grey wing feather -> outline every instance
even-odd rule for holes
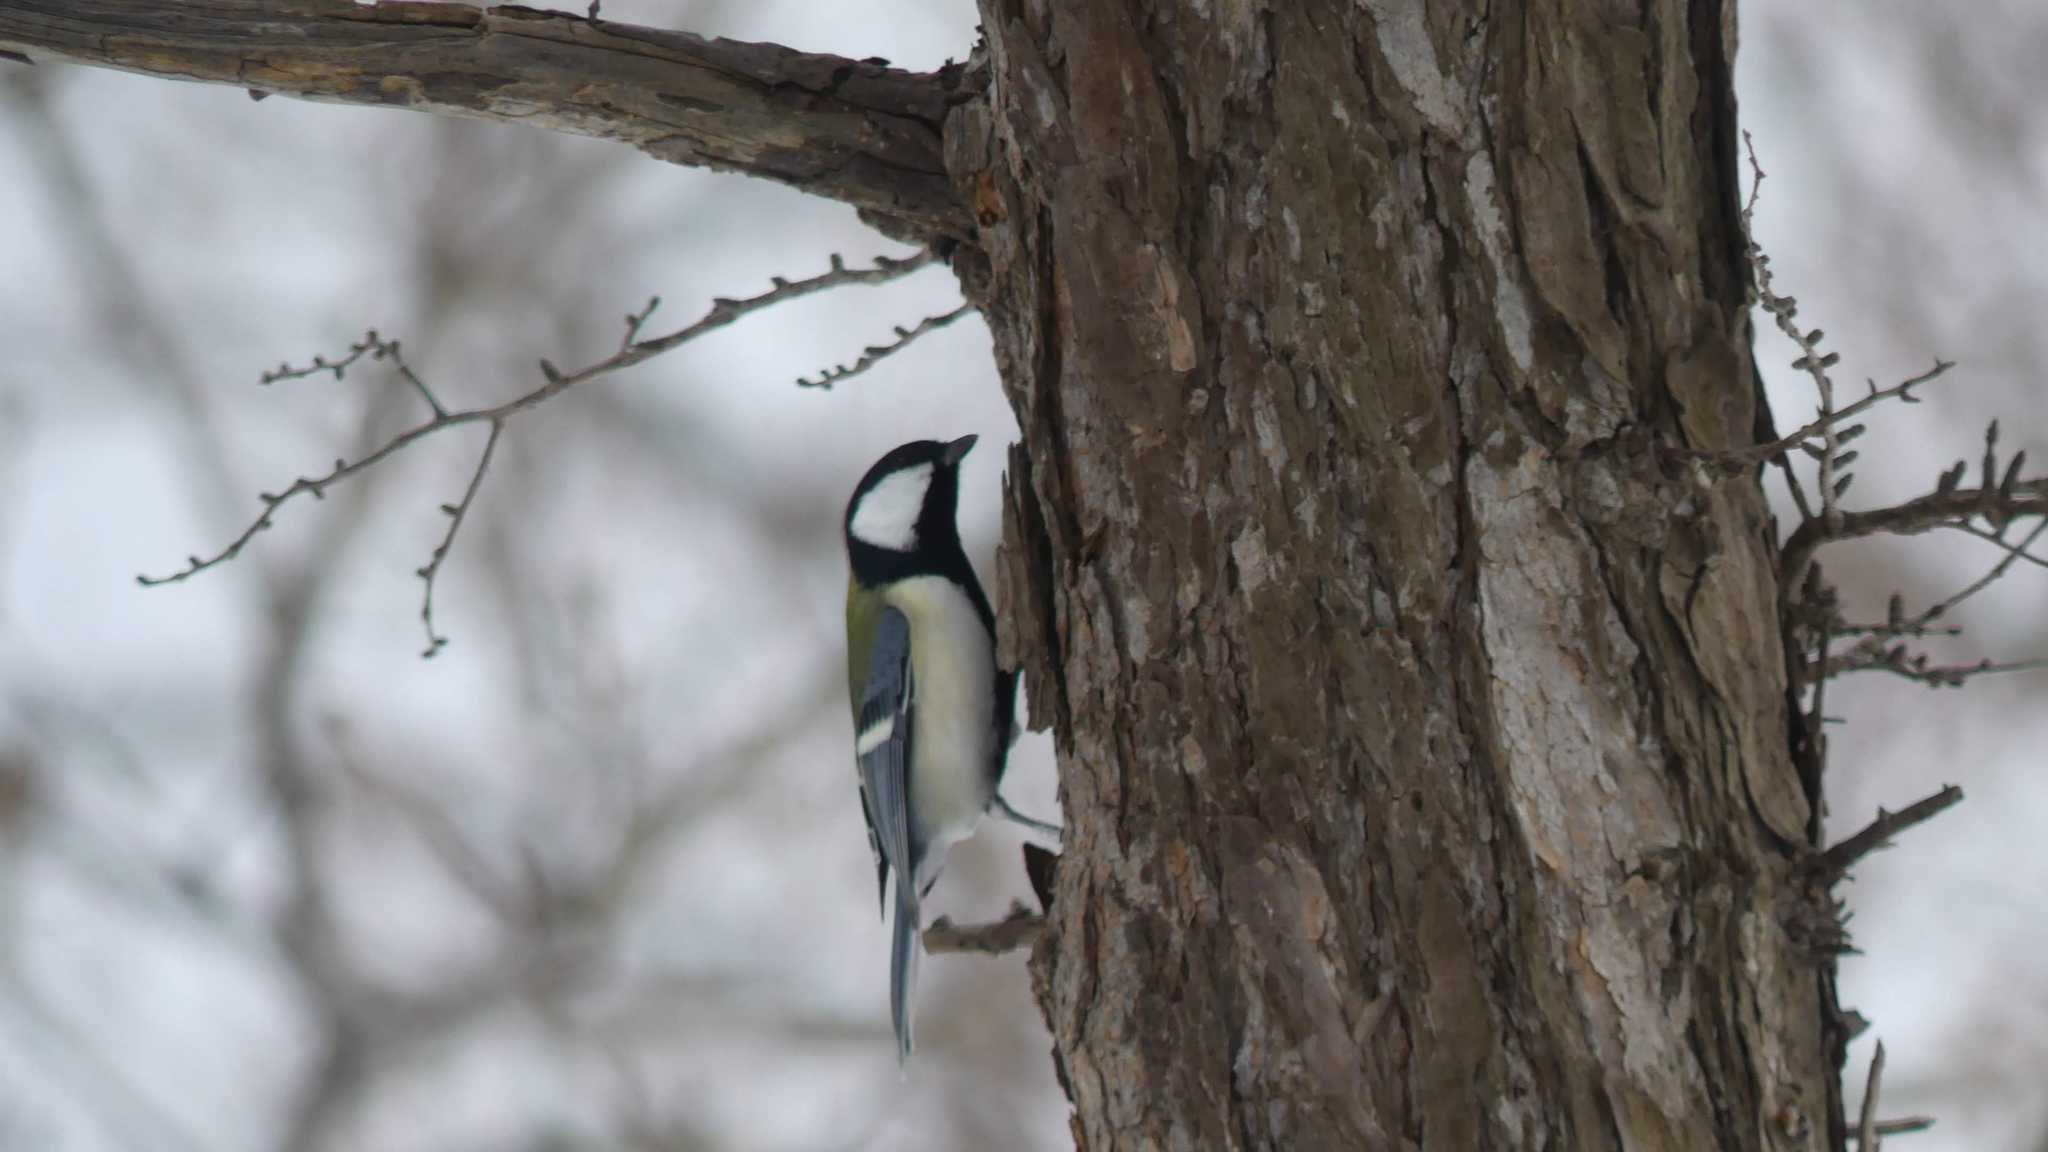
[[[871,839],[881,858],[877,871],[883,876],[893,868],[897,878],[895,920],[892,933],[891,1008],[901,1059],[909,1054],[911,1042],[910,1000],[915,977],[919,920],[909,796],[915,690],[911,665],[909,621],[894,607],[884,609],[876,627],[856,733],[859,774]]]

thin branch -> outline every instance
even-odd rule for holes
[[[1816,694],[1829,678],[1860,671],[1883,671],[1936,687],[1957,687],[1973,676],[2034,670],[2045,665],[2040,660],[1998,663],[1986,659],[1969,665],[1933,665],[1927,653],[1915,653],[1895,640],[1933,635],[1955,636],[1961,633],[1960,627],[1935,627],[1934,622],[1998,580],[2020,559],[2040,562],[2026,549],[2048,529],[2048,519],[2043,519],[2019,545],[2008,544],[1994,535],[1982,534],[2007,551],[2007,555],[1980,578],[1948,597],[1909,617],[1905,614],[1902,597],[1894,592],[1888,603],[1886,621],[1881,625],[1848,625],[1840,619],[1833,597],[1809,590],[1805,599],[1823,631],[1817,661]],[[1859,635],[1861,639],[1847,652],[1835,657],[1826,651],[1829,634]],[[1952,523],[1946,526],[1980,534],[1965,523]],[[1811,577],[1819,572],[1818,566],[1809,569],[1809,583],[1819,583]]]
[[[1754,240],[1754,219],[1761,186],[1767,175],[1758,161],[1751,135],[1745,131],[1743,135],[1752,173],[1752,186],[1740,215],[1746,259],[1753,261],[1761,256],[1761,250]],[[1788,491],[1802,522],[1813,519],[1813,513],[1795,469],[1783,453],[1779,452],[1763,457],[1774,461],[1783,473]],[[1754,356],[1751,368],[1755,371]],[[1755,303],[1754,294],[1750,302]]]
[[[431,658],[448,643],[447,637],[436,633],[433,616],[433,597],[436,579],[478,492],[504,427],[504,419],[490,421],[489,433],[475,469],[459,503],[454,505],[442,504],[441,509],[449,518],[449,525],[441,543],[435,548],[428,563],[416,571],[424,585],[421,617],[427,637],[427,646],[421,654],[422,658]],[[437,417],[445,418],[447,414],[436,405]]]
[[[264,372],[259,379],[259,384],[266,386],[281,382],[308,378],[323,373],[331,373],[336,381],[344,380],[347,369],[368,355],[373,361],[389,361],[396,372],[415,389],[436,415],[446,415],[446,410],[435,395],[403,359],[401,343],[397,340],[383,341],[375,329],[370,329],[362,341],[350,344],[348,354],[339,360],[331,361],[317,354],[310,364],[301,369],[282,362],[277,369]]]
[[[2007,555],[1978,579],[1944,600],[1930,607],[1913,619],[1914,625],[1923,625],[1943,616],[2002,578],[2021,556],[2029,556],[2025,550],[2048,530],[2048,518],[2044,518],[2018,546],[2010,548]]]
[[[1985,488],[1947,488],[1894,506],[1862,512],[1840,513],[1838,522],[1830,527],[1823,517],[1806,520],[1788,537],[1781,554],[1781,578],[1788,587],[1799,583],[1819,546],[1832,542],[1881,534],[1912,535],[1941,528],[1979,516],[2006,522],[2023,517],[2048,516],[2048,477]]]
[[[1841,417],[1834,404],[1834,383],[1827,370],[1839,362],[1838,354],[1821,352],[1822,329],[1803,330],[1796,322],[1798,307],[1796,298],[1777,295],[1772,289],[1773,278],[1769,268],[1770,260],[1754,238],[1752,225],[1757,192],[1765,176],[1757,159],[1753,142],[1745,131],[1744,138],[1753,175],[1752,191],[1742,215],[1745,233],[1745,249],[1753,274],[1758,303],[1786,336],[1800,349],[1801,354],[1792,364],[1793,369],[1806,372],[1815,382],[1821,414],[1815,423],[1823,445],[1818,453],[1819,471],[1820,521],[1831,530],[1839,525],[1842,515],[1838,501],[1849,485],[1850,477],[1836,478],[1836,469],[1847,462],[1841,455]]]
[[[1999,534],[1978,528],[1968,523],[1953,523],[1945,526],[1987,542],[2007,552],[2009,560],[2026,562],[2042,568],[2048,568],[2048,560],[2026,551],[2026,545],[2041,534],[2038,528],[2021,546],[2007,543]]]
[[[1043,917],[1017,902],[1002,921],[979,925],[957,926],[943,916],[923,932],[924,951],[929,954],[952,953],[974,953],[996,955],[1031,947],[1037,940],[1043,928]]]
[[[1774,462],[1782,471],[1792,500],[1802,522],[1813,519],[1813,512],[1798,476],[1789,459],[1781,453],[1774,457]]]
[[[337,458],[332,469],[316,476],[301,476],[280,492],[258,494],[265,510],[231,542],[211,557],[190,556],[185,568],[166,576],[138,575],[138,582],[147,587],[179,582],[236,558],[257,534],[270,528],[278,508],[302,494],[324,499],[327,488],[366,471],[418,441],[456,426],[481,423],[499,425],[574,386],[646,361],[751,314],[778,304],[841,286],[881,284],[901,278],[929,264],[934,258],[928,250],[903,259],[877,257],[870,268],[849,268],[838,254],[831,255],[829,271],[796,281],[774,276],[770,290],[742,299],[717,298],[699,320],[662,336],[643,340],[637,337],[659,302],[658,296],[642,312],[627,315],[627,332],[615,354],[574,372],[564,373],[546,360],[539,362],[545,383],[501,405],[452,411],[438,409],[431,418],[396,435],[353,462]],[[280,369],[286,375],[266,374],[272,380],[335,368],[331,364],[306,370]],[[429,620],[430,653],[436,647]],[[481,465],[471,485],[483,475]]]
[[[1885,1047],[1879,1039],[1870,1062],[1863,1101],[1861,1107],[1858,1134],[1859,1145],[1863,1152],[1878,1152],[1880,1145],[1876,1116],[1882,1072],[1885,1064]]]
[[[1887,643],[1900,638],[1917,638],[1932,634],[1956,636],[1960,628],[1936,628],[1933,623],[2000,579],[2020,560],[2042,562],[2026,550],[2048,530],[2048,518],[2042,519],[2020,543],[2014,546],[1991,534],[1982,533],[1959,521],[1945,525],[1985,538],[2005,549],[2007,554],[1980,578],[1914,616],[1906,617],[1899,595],[1890,598],[1886,623],[1852,628],[1837,619],[1832,598],[1818,605],[1817,615],[1832,632],[1860,633],[1863,639],[1840,657],[1829,656],[1823,644],[1818,660],[1818,681],[1856,671],[1886,671],[1938,687],[1960,686],[1968,677],[1985,674],[2031,670],[2041,666],[2041,660],[2000,664],[1985,660],[1973,665],[1931,666],[1927,654],[1910,653],[1903,644]]]
[[[1928,820],[1961,802],[1964,797],[1963,791],[1955,785],[1945,785],[1941,790],[1895,813],[1879,809],[1877,817],[1865,828],[1823,852],[1816,863],[1817,870],[1827,875],[1841,875],[1862,858],[1890,844],[1892,838],[1904,831]]]
[[[1928,1130],[1937,1123],[1934,1117],[1918,1115],[1878,1121],[1872,1126],[1875,1135],[1879,1137],[1910,1134]],[[1860,1138],[1860,1133],[1852,1134],[1852,1138]]]
[[[1902,621],[1898,623],[1870,624],[1838,623],[1834,629],[1834,635],[1846,637],[1872,637],[1880,639],[1889,639],[1905,636],[1919,637],[1936,636],[1953,638],[1962,635],[1962,628],[1954,626],[1935,626]]]
[[[1825,450],[1812,448],[1808,442],[1832,426],[1840,429],[1840,437],[1846,441],[1861,433],[1861,425],[1847,425],[1848,421],[1882,402],[1895,398],[1907,403],[1920,403],[1919,398],[1911,394],[1911,389],[1935,380],[1954,367],[1955,363],[1937,359],[1931,369],[1895,385],[1881,389],[1869,381],[1870,394],[1828,415],[1824,415],[1790,434],[1770,442],[1732,451],[1698,452],[1733,467],[1744,467],[1781,458],[1793,450],[1803,448],[1815,454]]]
[[[965,303],[949,312],[925,318],[912,328],[898,326],[893,329],[896,339],[891,343],[866,347],[852,366],[840,365],[821,370],[815,380],[799,376],[796,381],[799,387],[829,390],[834,384],[862,374],[882,360],[901,351],[921,336],[949,325],[974,309]]]
[[[847,203],[896,224],[892,235],[971,237],[974,225],[945,172],[941,127],[951,103],[986,82],[981,69],[951,64],[933,73],[909,73],[876,63],[509,5],[492,8],[453,2],[359,3],[348,0],[117,0],[0,0],[0,53],[37,62],[72,62],[305,98],[500,120],[627,142],[664,161],[749,173]]]
[[[1909,653],[1903,645],[1895,645],[1874,655],[1860,651],[1825,660],[1821,665],[1821,680],[1858,672],[1881,671],[1933,687],[1960,687],[1975,676],[2029,672],[2048,669],[2048,659],[2001,662],[1984,659],[1972,664],[1934,665],[1926,653]]]

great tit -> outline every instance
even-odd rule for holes
[[[923,440],[901,445],[875,463],[857,485],[845,512],[844,535],[849,565],[847,660],[859,785],[885,918],[890,874],[896,877],[891,962],[891,1013],[901,1062],[911,1051],[911,1000],[920,945],[919,903],[939,877],[948,847],[970,836],[984,814],[993,811],[1046,836],[1057,837],[1060,829],[1016,813],[997,793],[1012,738],[1017,675],[996,665],[993,612],[961,545],[955,520],[960,463],[977,441],[972,435],[948,442]]]

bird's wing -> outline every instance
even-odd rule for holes
[[[910,1003],[917,958],[916,937],[919,921],[909,797],[915,691],[910,656],[910,626],[906,615],[891,606],[882,611],[875,630],[856,732],[856,747],[864,811],[877,860],[878,878],[885,887],[889,870],[896,873],[896,910],[892,934],[891,1009],[901,1059],[910,1051]]]
[[[910,637],[907,617],[895,607],[883,608],[875,625],[856,728],[856,750],[862,805],[878,875],[878,898],[884,897],[890,868],[903,869],[909,864],[908,777],[911,749],[914,690],[910,660]]]

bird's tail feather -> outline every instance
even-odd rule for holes
[[[899,1053],[899,1064],[905,1062],[912,1049],[913,996],[919,952],[919,910],[916,886],[900,869],[896,874],[896,903],[891,962],[891,1012]]]

